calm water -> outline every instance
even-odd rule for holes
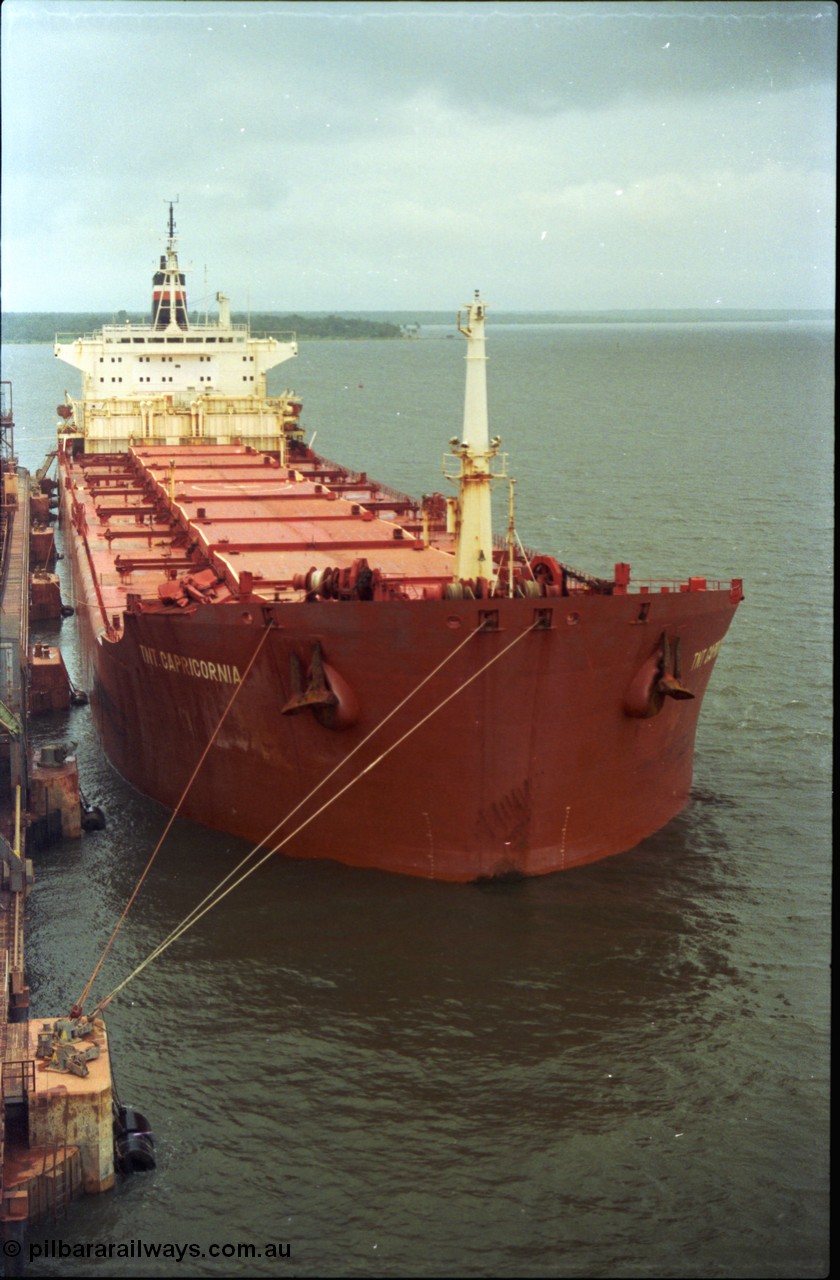
[[[177,1275],[821,1276],[827,1269],[827,1186],[831,707],[833,350],[828,326],[724,325],[491,328],[491,424],[511,454],[522,540],[598,574],[627,559],[640,577],[743,576],[747,596],[724,646],[703,711],[691,808],[664,831],[626,856],[560,875],[503,887],[442,886],[328,865],[272,861],[130,985],[108,1015],[119,1091],[154,1120],[160,1168],[73,1208],[69,1219],[29,1237],[34,1241],[291,1246],[286,1260],[183,1259]],[[317,448],[413,494],[443,487],[439,459],[462,419],[463,346],[434,328],[419,341],[310,344],[276,379],[302,392]],[[161,809],[132,793],[98,754],[87,709],[36,722],[36,740],[78,742],[85,791],[108,811],[109,829],[40,855],[29,905],[28,968],[36,1017],[61,1014],[78,995],[165,821]],[[224,874],[242,845],[184,824],[172,834],[104,972],[100,993],[110,990]],[[18,453],[34,469],[51,441],[55,406],[75,377],[42,346],[4,349],[2,377],[14,380]],[[95,1263],[99,1276],[171,1275],[172,1262],[136,1259]],[[89,1275],[92,1264],[74,1259],[33,1264],[33,1275]],[[59,637],[73,671],[73,621],[45,628],[43,639]]]

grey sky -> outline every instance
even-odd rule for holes
[[[837,8],[833,3],[666,0],[636,3],[481,2],[291,3],[188,0],[4,0],[2,7],[2,199],[3,307],[9,310],[142,309],[164,234],[167,198],[178,196],[178,234],[193,307],[208,289],[228,291],[236,309],[450,309],[479,286],[495,308],[578,309],[645,307],[831,307],[834,297],[836,60]]]

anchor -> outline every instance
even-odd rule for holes
[[[673,642],[673,674],[669,673],[667,669],[669,665],[669,642],[667,633],[663,632],[661,639],[661,663],[662,673],[656,687],[658,693],[679,700],[692,699],[696,696],[680,682],[681,671],[680,650],[680,638],[676,637]]]
[[[666,697],[679,701],[692,699],[696,696],[681,683],[680,640],[678,636],[670,643],[667,634],[663,631],[656,649],[639,670],[633,680],[624,701],[624,712],[633,718],[648,719],[654,717],[661,711]]]
[[[291,652],[290,663],[292,694],[281,710],[282,715],[295,715],[311,710],[319,724],[326,729],[344,730],[357,722],[360,712],[358,700],[349,685],[337,671],[323,661],[320,643],[315,641],[305,689],[303,666],[296,652]]]
[[[303,683],[303,669],[299,656],[293,651],[290,656],[291,680],[293,693],[282,709],[281,714],[290,715],[317,708],[329,709],[337,705],[338,699],[329,687],[325,675],[320,644],[316,641],[314,647],[305,690]]]

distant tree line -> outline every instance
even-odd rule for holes
[[[301,339],[324,339],[399,338],[404,335],[401,326],[392,322],[339,315],[286,315],[270,312],[252,313],[248,316],[244,313],[232,313],[233,324],[250,322],[251,332],[280,336],[292,331]],[[57,333],[93,333],[105,324],[149,323],[149,312],[127,312],[123,310],[113,314],[88,312],[72,313],[2,313],[2,340],[6,343],[52,343]],[[193,310],[190,317],[192,323],[203,324],[204,314]]]
[[[279,315],[275,313],[251,312],[249,316],[244,313],[232,313],[233,323],[244,323],[249,320],[251,332],[278,335],[294,331],[299,338],[398,338],[403,335],[400,325],[383,321],[338,315],[301,315],[297,313],[289,315]]]

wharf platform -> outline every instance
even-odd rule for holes
[[[3,1275],[21,1274],[22,1242],[27,1225],[51,1215],[56,1221],[78,1195],[108,1190],[115,1182],[113,1086],[106,1030],[99,1020],[81,1029],[65,1019],[50,1023],[30,1018],[29,989],[25,980],[25,900],[35,877],[27,849],[34,795],[40,808],[63,804],[75,812],[75,829],[60,821],[61,834],[78,835],[78,788],[67,781],[76,761],[57,757],[57,748],[42,749],[39,762],[30,760],[28,719],[39,710],[29,705],[33,660],[29,643],[30,564],[33,551],[30,475],[18,465],[14,454],[10,383],[3,382],[0,409],[0,840],[0,1094],[0,1237],[4,1244]]]
[[[0,493],[0,939],[0,965],[5,981],[5,997],[0,1003],[0,1018],[16,1021],[27,1016],[28,990],[23,982],[24,960],[23,900],[32,878],[32,867],[26,856],[26,810],[28,799],[27,702],[27,661],[29,638],[28,599],[30,534],[29,477],[2,448],[7,432],[0,434],[0,467],[2,471],[2,489]],[[6,396],[4,383],[3,426],[7,427]]]

